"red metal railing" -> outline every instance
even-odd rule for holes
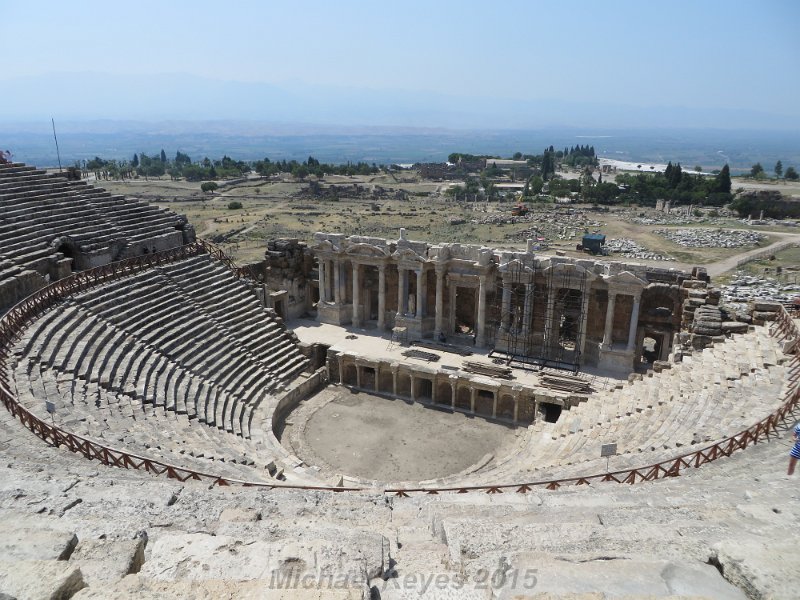
[[[10,353],[13,344],[29,321],[68,296],[102,283],[137,273],[146,269],[206,253],[221,261],[239,277],[238,267],[217,247],[201,239],[194,243],[175,249],[125,260],[75,274],[39,290],[15,306],[0,319],[0,399],[7,410],[40,439],[57,447],[62,446],[91,460],[97,460],[105,465],[128,469],[135,469],[181,481],[194,480],[221,486],[234,485],[272,489],[280,488],[339,492],[370,491],[356,487],[309,486],[230,479],[173,465],[105,445],[69,432],[46,422],[21,405],[11,390],[9,368]],[[800,357],[794,355],[788,371],[788,389],[780,407],[770,415],[742,432],[698,450],[646,466],[613,472],[559,479],[495,485],[444,487],[394,488],[384,489],[384,493],[404,497],[414,494],[462,493],[475,492],[494,494],[508,492],[525,493],[535,488],[554,490],[561,487],[606,482],[631,484],[678,476],[686,469],[698,467],[768,439],[776,433],[800,402]],[[772,336],[789,344],[788,349],[793,349],[800,336],[797,324],[782,308],[771,328]]]

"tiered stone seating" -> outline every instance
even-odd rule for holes
[[[261,307],[256,296],[223,265],[203,255],[108,283],[74,296],[46,313],[25,332],[17,347],[16,385],[23,401],[33,412],[42,412],[44,400],[54,401],[67,430],[91,437],[104,437],[121,443],[124,449],[170,462],[208,472],[209,464],[200,467],[187,451],[198,440],[197,450],[205,459],[258,463],[274,473],[277,454],[269,436],[260,435],[250,443],[252,416],[261,403],[273,401],[308,363],[292,338],[270,312]],[[232,477],[243,478],[244,473],[234,470]],[[157,427],[157,434],[147,426],[152,423]],[[214,429],[191,423],[195,420]],[[102,415],[92,414],[102,408]]]
[[[62,174],[48,174],[43,170],[21,164],[0,165],[0,308],[7,307],[48,282],[61,278],[73,270],[95,266],[128,257],[179,246],[193,239],[193,233],[183,217],[168,210],[149,205],[138,200],[115,195],[81,181],[69,181]],[[66,242],[72,255],[67,259],[59,249]]]
[[[13,597],[54,597],[70,583],[75,598],[125,598],[246,597],[351,600],[364,597],[437,599],[442,598],[672,598],[794,598],[800,566],[791,533],[800,524],[794,506],[800,497],[795,479],[785,477],[788,437],[755,446],[680,477],[633,485],[602,484],[519,493],[416,494],[399,499],[374,491],[336,494],[297,489],[211,488],[204,482],[175,482],[139,471],[104,468],[77,455],[42,444],[7,413],[0,410],[0,501],[1,548],[0,588]],[[296,590],[290,584],[305,576]]]
[[[780,402],[786,371],[782,364],[786,360],[766,328],[759,328],[688,357],[668,370],[642,378],[620,388],[595,394],[589,400],[563,412],[557,423],[538,422],[526,432],[524,445],[519,452],[498,464],[490,465],[477,479],[484,483],[499,483],[549,478],[571,477],[605,472],[607,459],[600,457],[601,445],[616,442],[618,455],[610,459],[611,471],[655,463],[700,448],[739,432],[771,413]]]

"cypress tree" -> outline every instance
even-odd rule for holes
[[[715,187],[717,192],[730,193],[731,189],[731,181],[729,165],[726,163],[716,178],[716,185]]]

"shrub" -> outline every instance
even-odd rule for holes
[[[242,209],[243,207],[242,203],[238,201],[233,201],[228,204],[227,208],[233,210]]]

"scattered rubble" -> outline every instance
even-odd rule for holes
[[[684,247],[737,248],[756,245],[766,237],[763,233],[741,230],[712,229],[708,228],[689,228],[687,229],[659,229],[654,232]]]
[[[770,300],[783,303],[790,302],[800,294],[800,284],[781,282],[771,278],[753,276],[737,272],[735,279],[728,284],[721,286],[722,298],[726,304],[742,304],[752,301]]]
[[[617,239],[611,239],[607,240],[605,247],[608,251],[627,257],[637,259],[641,259],[667,261],[674,261],[676,258],[650,251],[646,248],[638,244],[633,240],[629,238],[619,238]]]

